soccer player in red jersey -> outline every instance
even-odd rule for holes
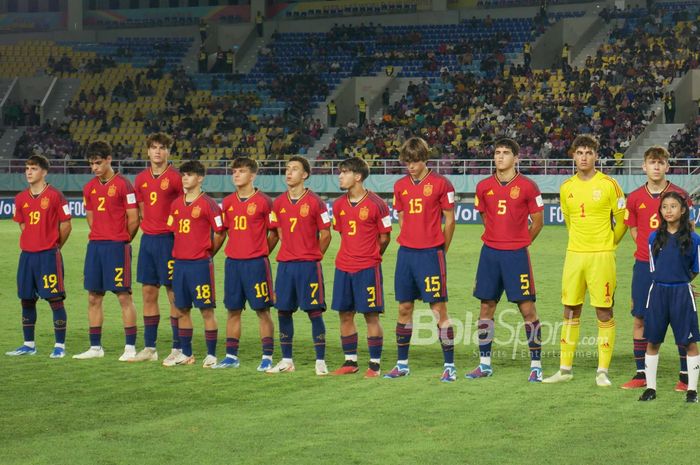
[[[203,362],[203,368],[211,368],[217,364],[216,349],[218,330],[215,312],[216,300],[213,257],[221,247],[225,238],[225,231],[221,210],[216,202],[201,190],[205,175],[205,168],[198,160],[184,162],[180,167],[185,194],[177,198],[171,205],[168,223],[174,235],[174,244],[172,254],[175,260],[173,274],[173,288],[176,307],[180,314],[178,325],[182,352],[171,359],[164,360],[163,366],[192,365],[195,361],[192,351],[192,341],[193,327],[191,316],[192,306],[199,308],[204,320],[207,355]]]
[[[647,341],[644,337],[644,317],[649,289],[652,281],[649,263],[649,235],[659,227],[661,220],[659,216],[660,198],[663,193],[673,191],[681,193],[688,201],[688,206],[692,208],[692,202],[686,192],[666,179],[666,174],[669,169],[669,153],[664,147],[653,146],[645,151],[642,167],[647,177],[647,182],[642,186],[631,193],[628,198],[625,222],[629,228],[630,234],[635,241],[636,247],[631,290],[632,295],[633,337],[633,348],[637,371],[631,380],[621,386],[624,390],[646,387],[645,364]],[[679,380],[676,386],[677,391],[687,391],[687,363],[685,346],[678,345],[680,364]]]
[[[494,142],[494,160],[496,171],[493,175],[479,182],[476,189],[475,206],[482,216],[485,228],[473,295],[481,301],[478,329],[480,362],[476,369],[465,376],[470,379],[492,376],[493,372],[491,364],[491,347],[494,334],[494,317],[497,305],[504,291],[509,301],[517,303],[524,320],[526,334],[530,350],[531,362],[529,382],[542,382],[541,353],[541,330],[535,306],[535,284],[528,249],[543,227],[543,201],[538,187],[532,180],[516,172],[519,150],[518,142],[504,137]]]
[[[322,315],[326,308],[324,284],[321,261],[330,243],[331,237],[330,232],[331,222],[325,203],[315,193],[304,187],[304,181],[310,176],[310,166],[308,160],[300,156],[293,156],[288,160],[286,168],[286,179],[288,191],[275,199],[273,205],[272,225],[278,229],[281,245],[277,256],[278,266],[275,286],[282,360],[266,373],[293,372],[295,368],[292,357],[292,348],[294,332],[293,313],[299,308],[306,312],[310,318],[316,355],[315,371],[319,377],[328,373],[325,357],[325,326]]]
[[[407,140],[400,150],[400,159],[407,167],[408,175],[398,180],[394,187],[394,207],[399,217],[400,233],[397,240],[400,246],[397,256],[395,279],[395,294],[400,306],[396,330],[398,353],[397,364],[384,378],[398,378],[409,374],[408,355],[412,331],[414,301],[419,298],[429,304],[438,321],[438,331],[444,357],[444,367],[441,380],[445,382],[456,381],[456,371],[454,363],[454,334],[447,310],[447,277],[445,256],[449,248],[455,229],[454,202],[455,192],[450,181],[428,168],[426,164],[430,156],[430,150],[426,141],[416,136]],[[442,223],[444,217],[444,229]]]
[[[181,175],[168,161],[172,139],[166,134],[156,133],[147,137],[146,144],[150,166],[136,176],[135,183],[135,190],[140,213],[142,234],[137,265],[137,281],[142,284],[144,331],[144,349],[128,361],[158,361],[156,345],[158,327],[160,319],[158,300],[160,287],[164,285],[170,305],[170,322],[173,333],[173,345],[169,357],[174,357],[181,351],[178,336],[178,312],[174,305],[174,295],[172,289],[173,261],[172,256],[173,234],[167,224],[171,203],[183,193]]]
[[[55,344],[49,358],[63,358],[65,354],[65,340],[67,316],[64,306],[65,295],[63,261],[60,250],[67,240],[71,231],[71,217],[69,207],[62,193],[47,183],[46,178],[50,165],[45,156],[31,155],[25,163],[25,174],[29,187],[15,196],[15,211],[13,220],[19,224],[21,232],[20,239],[21,252],[17,274],[18,296],[21,301],[24,342],[22,346],[5,354],[11,356],[36,355],[35,336],[35,326],[37,318],[36,302],[39,297],[47,300],[53,312]]]
[[[383,345],[383,332],[379,317],[384,310],[383,282],[381,266],[382,256],[390,241],[391,219],[388,207],[384,201],[374,193],[365,189],[363,182],[369,175],[369,167],[361,157],[348,158],[339,164],[339,186],[347,192],[333,203],[333,228],[341,234],[341,245],[335,261],[336,267],[333,291],[332,308],[339,311],[341,340],[345,358],[344,365],[331,374],[338,375],[350,374],[358,372],[357,354],[358,336],[354,318],[356,312],[363,313],[367,326],[367,339],[370,358],[365,378],[379,377],[381,353]]]
[[[237,191],[223,199],[224,224],[228,231],[229,240],[226,247],[225,290],[224,302],[228,312],[226,336],[226,357],[213,368],[234,368],[239,366],[238,350],[241,333],[241,316],[246,300],[258,316],[260,336],[262,345],[262,360],[257,370],[262,372],[272,368],[274,324],[270,315],[270,308],[274,303],[274,295],[271,269],[268,257],[278,242],[278,233],[271,221],[272,199],[254,187],[254,182],[258,168],[257,161],[244,157],[234,159],[232,166],[233,172],[232,179]]]
[[[136,314],[131,292],[131,242],[138,231],[139,219],[136,197],[132,184],[120,174],[115,172],[112,167],[112,147],[104,141],[97,141],[90,144],[87,149],[87,159],[95,177],[84,186],[83,193],[88,223],[90,230],[84,270],[84,287],[89,292],[88,311],[90,342],[90,348],[85,352],[72,356],[77,359],[87,359],[104,357],[104,352],[101,343],[102,326],[104,318],[103,301],[106,292],[110,291],[116,294],[121,307],[125,334],[125,349],[118,361],[126,361],[135,356],[136,330]]]

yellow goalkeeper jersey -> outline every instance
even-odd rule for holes
[[[625,212],[625,199],[623,191],[615,179],[596,171],[595,175],[590,179],[585,181],[574,175],[563,183],[560,188],[560,201],[563,214],[569,230],[569,238],[567,250],[575,252],[598,252],[615,250],[613,227],[614,217]]]

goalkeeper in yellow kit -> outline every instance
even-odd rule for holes
[[[571,149],[577,173],[560,186],[560,201],[569,237],[562,278],[562,303],[564,307],[564,320],[561,335],[561,353],[560,370],[552,376],[544,379],[543,383],[554,383],[568,381],[573,378],[572,367],[580,330],[580,316],[586,290],[588,290],[591,304],[596,310],[598,322],[598,336],[597,341],[599,361],[595,384],[602,387],[611,386],[608,371],[612,356],[615,339],[615,322],[613,314],[614,294],[616,286],[616,266],[615,249],[627,229],[624,223],[625,203],[624,195],[617,181],[595,169],[599,145],[596,139],[589,135],[580,135],[574,139]]]

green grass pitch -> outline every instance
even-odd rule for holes
[[[364,380],[361,376],[315,377],[309,323],[304,314],[296,314],[295,373],[274,376],[257,373],[259,346],[256,317],[246,311],[240,353],[241,369],[216,371],[200,368],[204,344],[201,318],[194,314],[196,366],[165,369],[159,363],[127,364],[116,361],[124,344],[117,298],[107,295],[104,332],[105,359],[76,361],[69,356],[87,348],[86,292],[82,289],[82,268],[87,232],[85,220],[75,220],[73,233],[63,253],[66,269],[68,324],[67,359],[49,360],[53,339],[50,311],[43,301],[38,305],[37,356],[17,358],[0,356],[0,416],[0,464],[69,464],[272,463],[407,464],[435,462],[493,464],[522,463],[680,463],[696,450],[690,427],[698,417],[698,407],[683,403],[684,395],[673,392],[679,366],[674,346],[668,343],[662,352],[657,402],[638,404],[639,391],[624,391],[618,387],[633,374],[629,296],[632,261],[632,240],[627,236],[618,251],[617,342],[610,376],[616,386],[608,390],[594,386],[596,318],[587,305],[582,316],[582,342],[575,363],[575,380],[565,385],[532,385],[526,382],[529,363],[521,322],[514,305],[505,303],[498,308],[493,378],[470,381],[462,377],[478,363],[474,334],[479,304],[471,295],[479,248],[481,226],[458,226],[448,257],[449,310],[457,329],[456,361],[460,379],[454,384],[439,383],[442,358],[426,305],[417,305],[418,326],[411,351],[411,377],[395,380]],[[558,368],[561,269],[567,241],[564,227],[546,226],[531,250],[536,280],[539,314],[544,326],[543,367],[547,376]],[[10,221],[1,221],[0,232],[0,293],[3,323],[0,327],[2,353],[21,344],[20,310],[15,287],[19,229]],[[392,287],[397,244],[393,242],[386,253],[384,269],[387,310],[382,320],[385,332],[384,371],[395,363],[394,329],[397,311]],[[334,369],[342,363],[337,314],[326,312],[329,368]],[[216,258],[219,310],[219,355],[224,353],[223,251]],[[340,242],[336,234],[324,261],[327,297],[330,301],[335,253]],[[169,351],[170,329],[165,317],[158,332],[161,358]],[[367,363],[365,332],[359,317],[361,371]],[[134,294],[140,320],[140,288],[137,284]],[[138,348],[142,346],[142,324],[139,320]]]

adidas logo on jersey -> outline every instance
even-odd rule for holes
[[[486,195],[488,196],[492,196],[495,195],[493,190],[489,190]]]
[[[230,206],[227,211],[233,211],[233,207],[231,206]]]
[[[645,209],[647,208],[645,204],[643,202],[639,207],[639,209]]]
[[[28,203],[24,203],[23,208],[29,208],[29,207]]]
[[[148,186],[148,184],[147,183],[143,183],[141,187],[143,188],[147,188]]]
[[[286,209],[284,208],[283,207],[280,211],[280,214],[286,213]]]
[[[571,199],[574,198],[573,193],[570,193],[567,198]]]
[[[341,210],[340,215],[341,216],[345,216],[346,214],[344,210]]]
[[[408,195],[408,194],[407,190],[405,190],[401,193],[402,197],[404,195]]]
[[[96,194],[96,189],[92,189],[91,194]]]

